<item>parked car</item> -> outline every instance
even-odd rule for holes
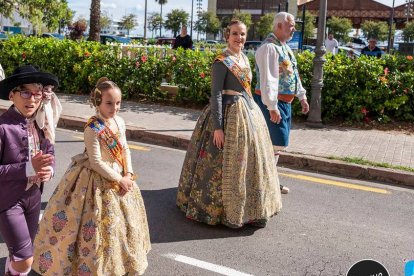
[[[131,39],[126,37],[122,37],[114,35],[100,34],[100,42],[103,44],[112,43],[116,43],[127,44],[131,43]]]
[[[156,45],[164,45],[173,47],[173,46],[175,42],[175,38],[158,38],[156,42]]]
[[[44,33],[40,36],[46,38],[53,38],[61,40],[65,39],[65,36],[61,34],[57,33]]]
[[[315,46],[311,45],[303,45],[302,48],[303,52],[304,51],[314,52],[315,48]]]
[[[351,39],[351,41],[346,44],[346,46],[357,50],[359,51],[363,49],[367,44],[366,40],[365,40],[361,38],[357,38],[355,37]]]
[[[8,36],[4,33],[0,32],[0,41],[8,39]]]
[[[259,46],[260,46],[262,42],[260,41],[246,41],[244,45],[244,49],[248,51],[249,50],[251,50],[256,51]]]
[[[206,40],[205,43],[208,44],[219,44],[220,42],[216,40]]]
[[[339,46],[338,49],[338,54],[342,54],[347,56],[350,57],[359,57],[361,54],[361,52],[357,50],[350,47],[343,46]]]

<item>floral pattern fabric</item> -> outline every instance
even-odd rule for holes
[[[142,275],[147,267],[147,254],[151,247],[144,203],[138,186],[134,186],[134,190],[121,197],[109,181],[91,169],[87,153],[83,153],[72,158],[72,162],[49,201],[39,226],[39,230],[34,243],[35,248],[33,269],[43,275],[126,275]],[[106,151],[102,149],[102,159],[113,168],[118,168],[120,174],[122,170]]]
[[[197,123],[185,158],[179,183],[176,204],[189,218],[212,225],[223,224],[229,227],[237,228],[249,223],[259,221],[266,221],[281,210],[282,205],[277,172],[271,143],[267,127],[259,107],[254,102],[251,110],[243,98],[233,104],[226,105],[224,115],[224,127],[225,141],[223,151],[219,150],[213,143],[214,128],[210,105],[205,108]]]

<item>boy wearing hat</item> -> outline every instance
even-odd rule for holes
[[[40,71],[30,65],[26,65],[17,68],[11,76],[0,81],[0,98],[5,100],[9,99],[13,104],[7,111],[0,116],[0,177],[1,181],[0,202],[0,232],[9,250],[9,256],[6,261],[6,267],[5,275],[28,275],[33,261],[33,242],[37,230],[41,204],[41,190],[43,183],[50,180],[54,171],[54,148],[53,143],[45,134],[50,128],[41,129],[36,119],[48,117],[39,110],[45,110],[43,101],[48,92],[50,97],[51,86],[58,87],[57,77],[51,74]],[[54,123],[42,121],[46,125],[51,125],[53,129]]]

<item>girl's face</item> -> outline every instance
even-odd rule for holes
[[[12,101],[14,105],[25,118],[29,118],[32,117],[39,107],[43,96],[42,90],[40,86],[36,84],[23,84],[21,90],[10,92],[9,97],[10,101]]]
[[[102,92],[102,99],[101,103],[98,107],[101,116],[105,119],[107,119],[114,118],[117,113],[118,113],[120,109],[121,99],[121,93],[119,89],[114,88],[110,88],[110,89],[103,91]]]
[[[246,26],[243,24],[235,24],[230,27],[230,31],[228,41],[228,47],[234,52],[240,52],[243,48],[244,44],[246,40],[247,32]]]

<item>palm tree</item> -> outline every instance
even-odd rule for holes
[[[160,13],[161,19],[162,17],[162,6],[168,2],[168,0],[154,0],[159,4],[160,4],[161,9]],[[162,25],[160,28],[160,38],[161,36]]]
[[[91,0],[90,17],[90,27],[89,36],[88,40],[93,41],[99,41],[100,39],[100,13],[101,15],[100,8],[100,0]]]

